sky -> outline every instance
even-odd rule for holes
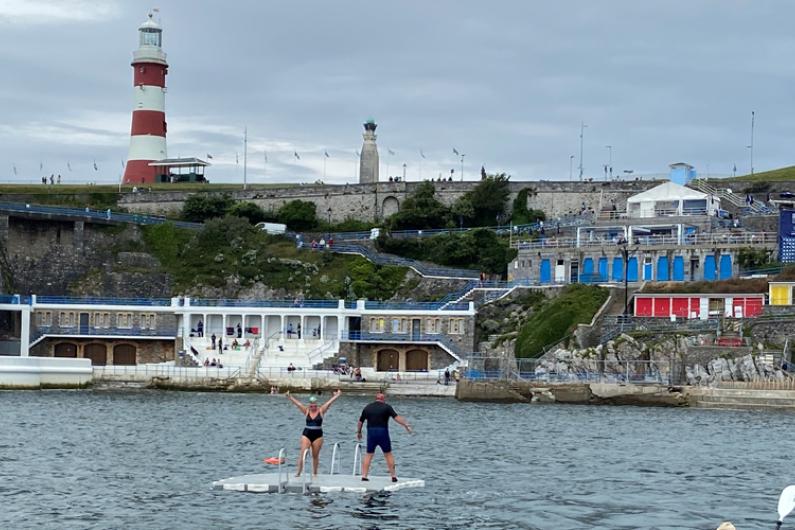
[[[602,179],[611,157],[614,175],[665,175],[671,162],[689,162],[702,175],[747,174],[751,167],[751,112],[755,117],[753,164],[756,172],[795,164],[791,150],[795,131],[795,32],[795,2],[788,0],[667,0],[663,2],[564,0],[549,2],[522,0],[403,0],[396,2],[345,0],[260,1],[160,0],[154,4],[131,0],[0,0],[0,66],[4,74],[0,92],[0,182],[38,182],[42,175],[61,174],[65,183],[118,182],[127,155],[132,104],[132,53],[138,43],[137,28],[152,7],[158,7],[169,65],[166,100],[169,156],[213,156],[207,177],[213,182],[242,182],[244,128],[248,128],[248,182],[356,182],[364,121],[376,119],[382,178],[405,173],[408,181],[445,175],[461,178],[462,161],[452,149],[464,154],[463,178],[479,179],[481,165],[490,173],[505,172],[515,180],[568,180],[579,176],[581,126],[584,122],[582,167],[585,178]]]

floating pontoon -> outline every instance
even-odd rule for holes
[[[361,456],[361,444],[355,444],[352,474],[339,474],[339,442],[333,445],[331,464],[328,474],[322,474],[312,477],[307,461],[310,451],[306,449],[303,455],[304,473],[300,478],[292,476],[285,463],[279,463],[277,473],[252,474],[224,479],[213,482],[213,488],[234,491],[265,493],[303,493],[301,494],[338,492],[365,493],[390,492],[411,488],[424,488],[425,480],[413,478],[401,478],[394,483],[389,476],[370,476],[368,481],[362,481],[359,472]],[[278,458],[278,462],[284,462],[285,449],[280,449]]]

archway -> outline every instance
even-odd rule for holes
[[[388,196],[383,200],[382,207],[382,217],[385,219],[399,211],[399,202],[397,198],[393,196]]]
[[[105,344],[93,343],[84,346],[84,358],[91,359],[92,366],[103,366],[107,364],[107,348]]]
[[[119,344],[114,347],[113,352],[113,365],[136,365],[136,348],[134,345],[126,344]]]
[[[77,345],[73,343],[57,343],[54,348],[54,357],[66,357],[77,358]]]
[[[383,350],[379,350],[377,354],[377,371],[399,371],[399,355],[397,351],[392,349],[385,349]]]
[[[406,353],[406,371],[428,371],[428,352],[421,350],[411,350]]]

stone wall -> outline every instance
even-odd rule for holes
[[[472,352],[475,348],[475,317],[464,314],[458,316],[441,315],[432,317],[426,316],[418,317],[410,316],[368,315],[362,318],[362,331],[370,333],[404,333],[408,335],[414,331],[412,322],[418,319],[420,327],[419,332],[424,335],[438,334],[454,342],[463,352]]]
[[[428,357],[427,371],[442,370],[452,364],[455,360],[449,353],[435,345],[421,344],[389,343],[367,344],[359,343],[355,344],[349,343],[346,348],[340,348],[340,355],[347,357],[349,365],[357,367],[378,369],[378,358],[379,352],[390,350],[398,353],[399,371],[408,371],[406,367],[406,354],[410,351],[422,351],[427,353]],[[330,361],[331,365],[337,363],[336,359]]]
[[[175,360],[175,341],[169,340],[123,339],[77,338],[46,338],[32,348],[31,355],[42,357],[75,356],[79,358],[84,358],[88,356],[87,346],[94,345],[100,345],[105,346],[105,362],[98,365],[115,365],[114,356],[117,346],[131,346],[135,348],[135,364],[160,363]],[[73,345],[76,355],[63,355],[70,349],[69,345]]]
[[[234,199],[254,202],[267,211],[275,210],[285,203],[297,199],[315,203],[319,217],[337,222],[350,218],[366,221],[379,220],[399,206],[418,186],[420,182],[381,182],[368,184],[320,185],[303,185],[257,190],[222,191],[209,193],[227,193]],[[583,204],[596,210],[614,203],[620,208],[624,206],[628,197],[657,185],[659,181],[575,182],[561,181],[520,181],[510,182],[511,202],[522,189],[528,188],[528,207],[544,210],[549,217],[555,217],[579,210]],[[185,200],[191,193],[176,191],[125,194],[118,204],[132,212],[166,215],[174,215],[180,211]],[[457,199],[477,185],[477,181],[454,182],[434,182],[439,200],[450,206]]]

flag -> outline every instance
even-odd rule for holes
[[[300,160],[300,157],[298,153],[296,152],[298,151],[294,151],[294,157],[299,160]]]
[[[13,165],[12,167],[14,175],[16,176],[17,174],[17,169],[16,165]]]
[[[355,154],[357,158],[361,158],[361,155],[359,151],[357,151],[359,150],[355,151]]]
[[[70,162],[67,162],[67,167],[70,172],[72,171],[71,165]]]
[[[43,162],[40,162],[40,170],[43,170]]]
[[[98,171],[98,167],[96,162],[94,159],[93,166],[94,170],[97,171]]]
[[[207,153],[206,156],[206,158],[211,159],[213,159],[213,156],[211,154]]]
[[[264,154],[263,152],[265,164],[266,163],[268,162],[268,156],[266,151]]]
[[[737,169],[736,164],[734,164],[733,168],[733,172],[736,173]]]
[[[330,156],[327,151],[324,151],[324,154],[326,158],[329,158]]]
[[[424,159],[427,157],[424,154],[423,150],[420,150],[420,156]]]
[[[236,165],[239,164],[239,155],[236,151]]]
[[[125,168],[125,164],[124,160],[121,160],[121,166],[123,170]]]
[[[394,157],[395,153],[392,149],[388,149],[388,151],[389,155],[393,155]]]
[[[459,151],[455,148],[452,149],[452,150],[455,155],[460,155]]]

